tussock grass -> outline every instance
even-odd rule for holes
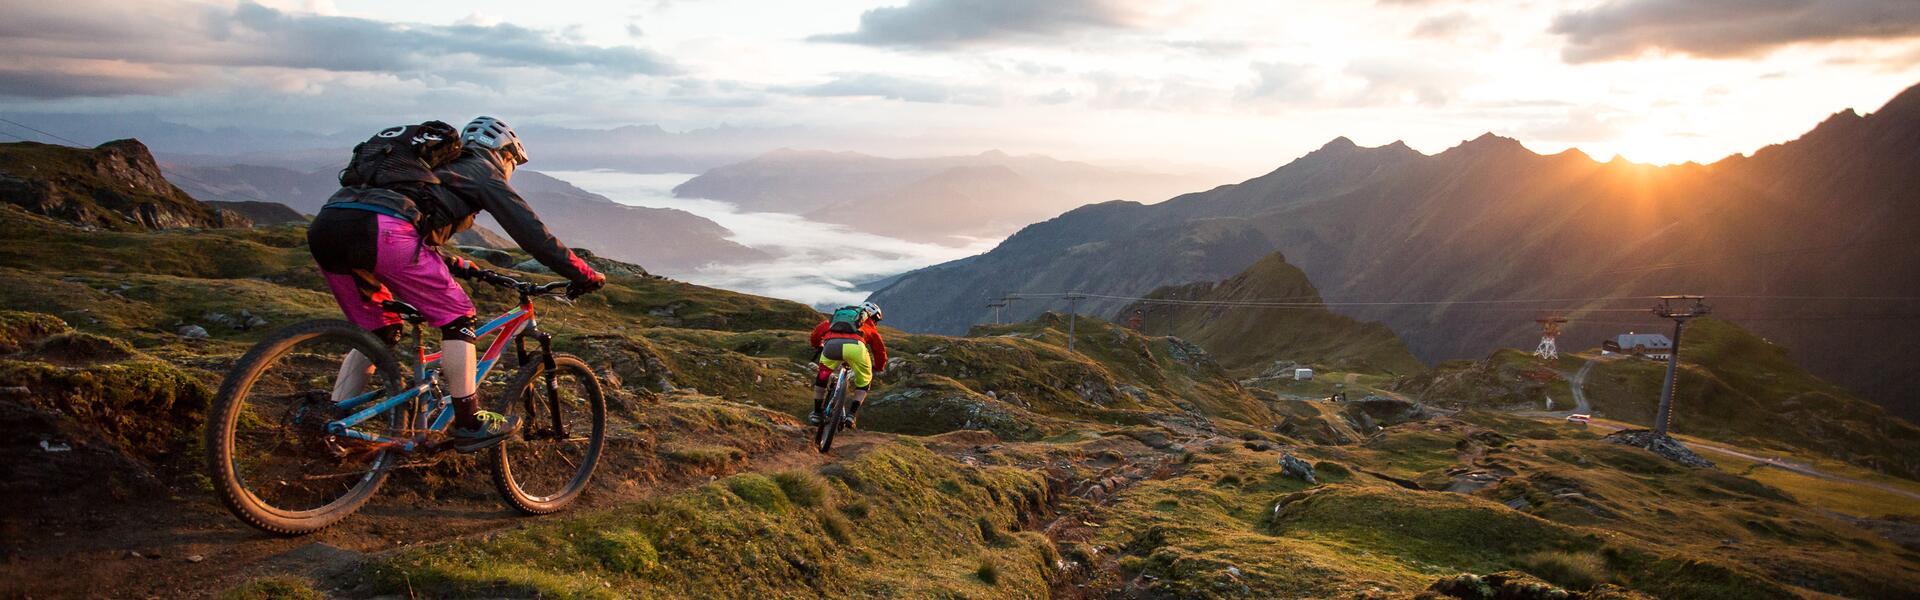
[[[1540,551],[1525,556],[1516,561],[1528,572],[1547,581],[1572,590],[1585,590],[1610,579],[1605,560],[1597,554],[1559,551]]]
[[[997,565],[989,559],[983,559],[975,571],[975,576],[982,582],[991,586],[997,586],[1000,580],[1000,571]]]
[[[824,478],[811,472],[795,471],[787,471],[774,474],[772,478],[789,501],[798,506],[812,508],[821,506],[826,500],[828,493],[828,487]]]
[[[724,467],[745,458],[745,452],[737,447],[717,445],[687,445],[683,446],[670,446],[663,449],[663,454],[671,460],[701,467],[712,468]]]

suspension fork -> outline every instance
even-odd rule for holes
[[[532,338],[538,346],[542,370],[541,383],[546,393],[546,401],[552,435],[556,439],[564,439],[567,435],[559,413],[559,399],[555,375],[557,371],[557,363],[551,348],[551,334],[531,329],[516,338],[517,352],[522,365],[526,365],[529,355],[524,345],[527,338]],[[524,402],[524,407],[531,426],[536,414],[533,394],[526,394]]]

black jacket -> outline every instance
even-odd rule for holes
[[[588,279],[594,271],[548,231],[538,215],[511,186],[504,171],[493,162],[493,158],[482,153],[468,152],[435,172],[441,181],[441,199],[452,222],[446,225],[445,237],[471,228],[475,216],[483,210],[492,215],[510,237],[536,260],[561,276],[576,281]],[[445,239],[440,236],[422,232],[423,237]]]
[[[594,271],[548,231],[538,215],[509,184],[505,172],[484,153],[468,152],[433,173],[438,180],[399,190],[361,186],[344,187],[328,200],[329,207],[341,205],[391,214],[413,222],[424,244],[442,246],[455,234],[470,229],[477,214],[483,210],[492,215],[510,237],[537,261],[562,276],[574,281],[590,279]]]

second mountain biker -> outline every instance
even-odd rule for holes
[[[880,307],[872,302],[866,302],[857,307],[849,306],[837,310],[815,328],[810,337],[810,342],[817,352],[816,364],[820,365],[814,388],[814,407],[808,421],[818,425],[824,418],[824,403],[829,377],[844,363],[852,373],[853,396],[847,412],[845,427],[853,427],[858,412],[868,394],[875,371],[884,372],[888,361],[885,345],[876,324],[883,319]]]
[[[492,117],[478,117],[458,132],[439,120],[386,130],[356,147],[354,157],[341,175],[342,187],[319,212],[308,232],[310,247],[333,294],[349,320],[393,344],[399,340],[401,317],[382,308],[381,302],[396,298],[418,308],[430,324],[442,330],[442,372],[457,413],[452,432],[464,452],[490,447],[512,432],[517,424],[496,413],[482,410],[475,379],[474,308],[469,296],[451,277],[476,275],[483,271],[465,260],[442,256],[433,248],[471,227],[478,212],[486,210],[518,245],[545,266],[571,281],[567,294],[573,298],[600,288],[605,280],[549,232],[535,212],[507,182],[518,165],[527,162],[527,152],[511,128]],[[344,359],[334,394],[335,401],[358,393],[367,381],[372,363],[356,352]]]

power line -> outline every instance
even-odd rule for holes
[[[266,203],[278,203],[247,194],[221,189],[217,186],[175,170],[171,174],[162,174],[167,177],[181,179],[201,186],[211,192],[229,197],[236,196],[244,200]],[[58,140],[66,142],[80,148],[87,148],[86,144],[9,119],[0,118],[0,122],[6,123]],[[15,135],[0,132],[2,134],[23,141],[32,141]]]
[[[30,131],[58,140],[63,141],[78,147],[87,147],[87,145],[77,141],[42,130],[8,119],[0,118],[0,122],[5,122]]]

